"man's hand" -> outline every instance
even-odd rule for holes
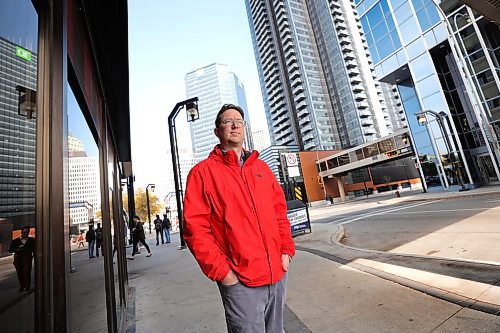
[[[289,271],[288,270],[291,259],[289,255],[285,254],[282,254],[281,259],[282,263],[282,267],[285,272]]]
[[[238,277],[236,275],[233,270],[230,270],[229,272],[223,280],[221,280],[221,283],[224,285],[228,286],[233,285],[238,283],[239,281]]]

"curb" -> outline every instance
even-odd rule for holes
[[[431,286],[424,283],[413,280],[390,273],[361,264],[352,262],[351,261],[325,252],[304,247],[298,246],[297,249],[318,255],[327,259],[343,264],[349,263],[353,267],[359,270],[413,289],[460,306],[495,315],[500,316],[500,305],[479,301],[475,299],[457,294],[449,291]],[[368,250],[350,247],[340,243],[340,241],[345,235],[343,226],[336,226],[337,230],[332,233],[330,238],[331,242],[334,246],[341,247],[348,250],[353,251],[369,253],[378,253],[390,256],[402,256],[429,259],[428,256],[397,254],[379,251]],[[460,262],[474,263],[478,263],[496,266],[500,266],[500,264],[451,258],[430,258],[437,260],[448,260]]]

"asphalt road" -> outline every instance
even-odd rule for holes
[[[355,204],[335,212],[328,217],[319,216],[313,223],[332,223],[344,226],[346,236],[341,242],[345,244],[354,247],[379,251],[450,257],[475,260],[493,261],[500,262],[500,200],[495,195],[469,198],[457,198],[450,200],[442,200],[407,203],[395,205],[381,205],[376,202],[369,202],[365,204]],[[410,245],[417,240],[426,244],[426,248],[409,250]],[[486,252],[484,244],[490,244],[495,247]],[[448,242],[448,247],[443,249],[443,242]]]

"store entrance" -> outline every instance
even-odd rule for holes
[[[480,155],[482,156],[477,156],[477,160],[479,168],[481,180],[484,184],[488,184],[492,182],[496,182],[498,181],[491,157],[488,155]]]

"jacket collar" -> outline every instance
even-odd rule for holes
[[[210,152],[209,158],[217,159],[228,165],[240,166],[240,157],[232,150],[225,152],[220,148],[220,145],[216,145],[211,153]],[[250,163],[257,159],[259,155],[257,151],[250,152],[247,150],[243,149],[243,159],[245,164]]]

